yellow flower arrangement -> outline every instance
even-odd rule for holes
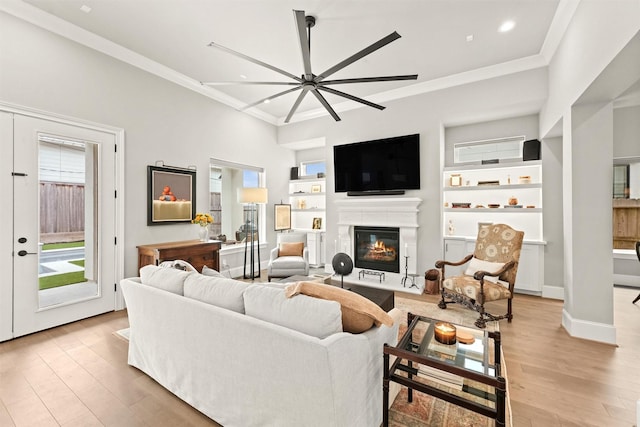
[[[206,227],[208,224],[213,223],[213,218],[210,214],[206,213],[196,213],[195,218],[191,221],[192,223],[200,225],[202,227]]]

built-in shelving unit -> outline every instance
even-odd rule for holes
[[[517,229],[524,231],[527,240],[542,240],[542,173],[540,161],[456,167],[445,168],[443,175],[443,234],[457,236],[476,236],[478,223],[489,223],[504,222]],[[470,207],[453,207],[459,203],[468,203]],[[510,201],[516,205],[511,206]]]
[[[444,251],[445,259],[452,261],[458,261],[473,251],[479,225],[495,223],[504,223],[525,233],[516,286],[516,291],[541,295],[544,270],[543,265],[544,257],[542,191],[542,161],[529,161],[499,164],[446,167],[443,172],[443,194],[442,219]],[[469,207],[453,207],[455,204],[468,204]],[[460,268],[450,271],[462,273]]]
[[[324,248],[326,220],[326,178],[310,177],[293,180],[289,181],[289,202],[291,205],[291,218],[293,230],[307,232],[307,241],[309,249],[310,263],[313,266],[319,266],[324,265]],[[320,223],[318,228],[313,227],[317,224],[318,218]]]

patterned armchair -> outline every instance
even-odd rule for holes
[[[442,300],[438,304],[441,309],[446,309],[448,303],[459,303],[479,312],[479,317],[474,324],[478,327],[484,329],[487,320],[498,320],[506,318],[510,323],[512,319],[512,301],[519,260],[524,236],[524,232],[516,230],[504,224],[495,224],[479,228],[474,252],[458,262],[451,262],[443,260],[437,261],[435,265],[440,271]],[[507,312],[503,315],[493,315],[485,311],[485,302],[507,299]],[[469,263],[464,275],[448,277],[445,274],[445,265],[459,266]]]

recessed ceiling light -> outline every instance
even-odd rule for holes
[[[247,76],[243,74],[240,74],[240,78],[245,79],[247,79]]]
[[[87,13],[91,12],[92,8],[86,5],[82,5],[80,8],[81,11]]]
[[[466,41],[468,42],[472,42],[474,39],[474,35],[472,34],[470,34],[466,36]]]
[[[270,103],[270,101],[271,100],[267,99],[265,100],[264,101],[265,105],[266,104]]]
[[[503,22],[500,26],[498,31],[501,32],[507,32],[512,30],[515,26],[515,22],[510,20]]]

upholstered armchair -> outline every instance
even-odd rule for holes
[[[512,310],[512,302],[524,232],[516,230],[505,224],[496,224],[481,227],[478,232],[474,253],[457,262],[453,262],[442,260],[437,261],[435,265],[440,271],[442,300],[438,304],[441,309],[446,309],[448,303],[459,303],[478,312],[479,316],[475,323],[478,328],[485,328],[487,320],[494,320],[507,319],[510,323],[513,317]],[[498,300],[506,300],[507,308],[506,314],[502,315],[489,314],[485,310],[485,303]],[[445,271],[445,266],[460,266],[469,263],[463,275],[447,277]]]
[[[283,233],[278,235],[277,246],[271,250],[267,273],[269,282],[273,278],[282,278],[297,275],[309,276],[309,251],[307,245],[307,237],[306,233],[294,233]]]

